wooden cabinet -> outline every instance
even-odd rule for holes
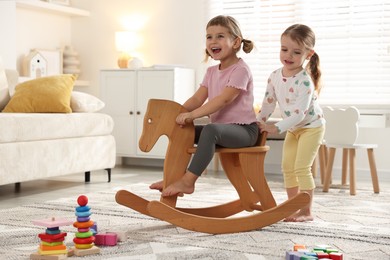
[[[184,68],[169,68],[169,69],[113,70],[102,70],[100,75],[101,93],[101,98],[105,103],[104,112],[112,116],[115,124],[114,129],[114,134],[116,141],[117,151],[117,155],[123,157],[156,158],[160,159],[164,158],[168,142],[166,137],[162,136],[151,151],[147,153],[142,152],[138,147],[138,141],[141,135],[144,115],[146,111],[148,100],[153,98],[173,100],[182,104],[194,93],[195,87],[195,75],[193,70]]]

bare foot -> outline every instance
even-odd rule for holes
[[[194,191],[194,186],[195,185],[186,183],[186,181],[182,179],[181,179],[176,182],[172,184],[162,191],[162,196],[164,197],[176,195],[183,196],[183,194],[192,194]]]
[[[305,210],[301,210],[284,219],[285,222],[302,222],[313,221],[314,219],[310,212],[304,211]]]
[[[163,189],[163,182],[162,180],[157,182],[156,182],[150,185],[149,188],[152,189],[159,190],[161,192]]]
[[[154,183],[153,183],[148,187],[151,189],[159,190],[161,193],[163,189],[163,181],[159,181]],[[178,192],[178,196],[183,197],[184,195],[181,191],[179,194]]]

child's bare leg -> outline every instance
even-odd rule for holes
[[[188,171],[183,175],[181,179],[170,185],[162,191],[162,195],[163,197],[177,195],[186,194],[190,194],[194,192],[195,186],[195,182],[200,177]]]
[[[301,222],[312,221],[314,218],[311,213],[311,209],[314,192],[314,189],[310,190],[302,190],[302,192],[306,192],[309,193],[310,197],[310,201],[309,204],[292,215],[284,220],[284,221],[291,222]],[[287,191],[289,198],[294,197],[299,191],[297,186],[296,191],[297,191],[294,196],[293,193],[294,195],[295,190],[290,190],[290,195],[288,189],[287,190]]]

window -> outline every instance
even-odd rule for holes
[[[295,23],[302,23],[311,27],[316,35],[316,44],[315,49],[321,60],[322,77],[323,87],[320,98],[321,105],[354,105],[362,107],[390,108],[390,1],[384,0],[330,0],[326,1],[292,0],[208,0],[206,5],[208,9],[208,19],[220,14],[230,15],[238,20],[244,37],[255,42],[256,49],[247,55],[241,50],[240,54],[251,67],[254,78],[256,103],[261,103],[264,93],[267,79],[270,73],[281,66],[279,59],[280,35],[287,27]]]

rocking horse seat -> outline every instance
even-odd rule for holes
[[[236,148],[217,148],[222,166],[228,178],[238,193],[238,199],[233,201],[210,207],[200,208],[182,208],[176,207],[177,195],[168,197],[160,197],[160,201],[149,201],[125,190],[118,191],[116,195],[116,201],[120,204],[131,208],[143,214],[151,216],[189,230],[213,234],[230,233],[248,231],[261,228],[275,223],[291,215],[309,203],[311,196],[307,193],[301,193],[279,205],[277,205],[269,187],[264,172],[264,159],[269,147],[265,145],[266,139],[266,133],[261,133],[256,145],[252,147]],[[176,124],[175,120],[178,114],[186,111],[180,104],[167,100],[150,99],[144,119],[143,132],[139,141],[139,146],[142,151],[146,152],[150,151],[161,135],[166,135],[169,141],[164,164],[164,171],[163,184],[164,188],[180,179],[185,172],[192,155],[197,150],[193,143],[195,131],[193,123],[186,124],[183,128]],[[246,216],[233,216],[244,211],[260,211]]]

